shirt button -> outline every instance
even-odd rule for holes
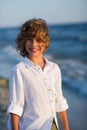
[[[51,91],[51,89],[48,89],[48,91]]]

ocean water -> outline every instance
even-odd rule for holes
[[[53,61],[59,65],[62,73],[62,77],[63,87],[65,87],[71,90],[72,91],[74,91],[83,96],[87,97],[87,23],[77,23],[79,24],[74,24],[56,25],[49,25],[50,31],[51,42],[50,47],[46,52],[45,54],[48,58],[49,59]],[[15,43],[15,39],[19,31],[20,27],[11,27],[9,28],[0,28],[0,77],[9,78],[10,72],[14,65],[16,64],[23,59],[16,51],[15,48],[16,44]]]

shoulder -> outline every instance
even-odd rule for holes
[[[60,72],[60,68],[58,64],[52,61],[49,61],[50,66],[55,69],[55,70]]]
[[[17,73],[22,71],[23,70],[25,66],[24,62],[20,61],[22,62],[20,62],[13,67],[11,71],[11,74]]]

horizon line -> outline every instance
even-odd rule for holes
[[[82,24],[87,24],[87,21],[76,21],[74,22],[70,22],[58,23],[48,23],[48,26],[53,26],[58,25],[62,26],[65,25],[69,25]],[[21,26],[23,24],[19,25],[20,24],[16,25],[12,25],[10,26],[8,25],[4,26],[0,26],[0,28],[16,28]]]

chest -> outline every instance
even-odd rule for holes
[[[37,100],[35,99],[40,98],[47,97],[48,93],[52,96],[55,92],[55,74],[53,70],[49,71],[51,70],[45,71],[41,71],[40,69],[36,70],[38,69],[27,69],[24,73],[23,75],[24,79],[23,77],[24,82],[23,80],[24,86],[25,94],[29,99],[32,98],[32,100]]]

